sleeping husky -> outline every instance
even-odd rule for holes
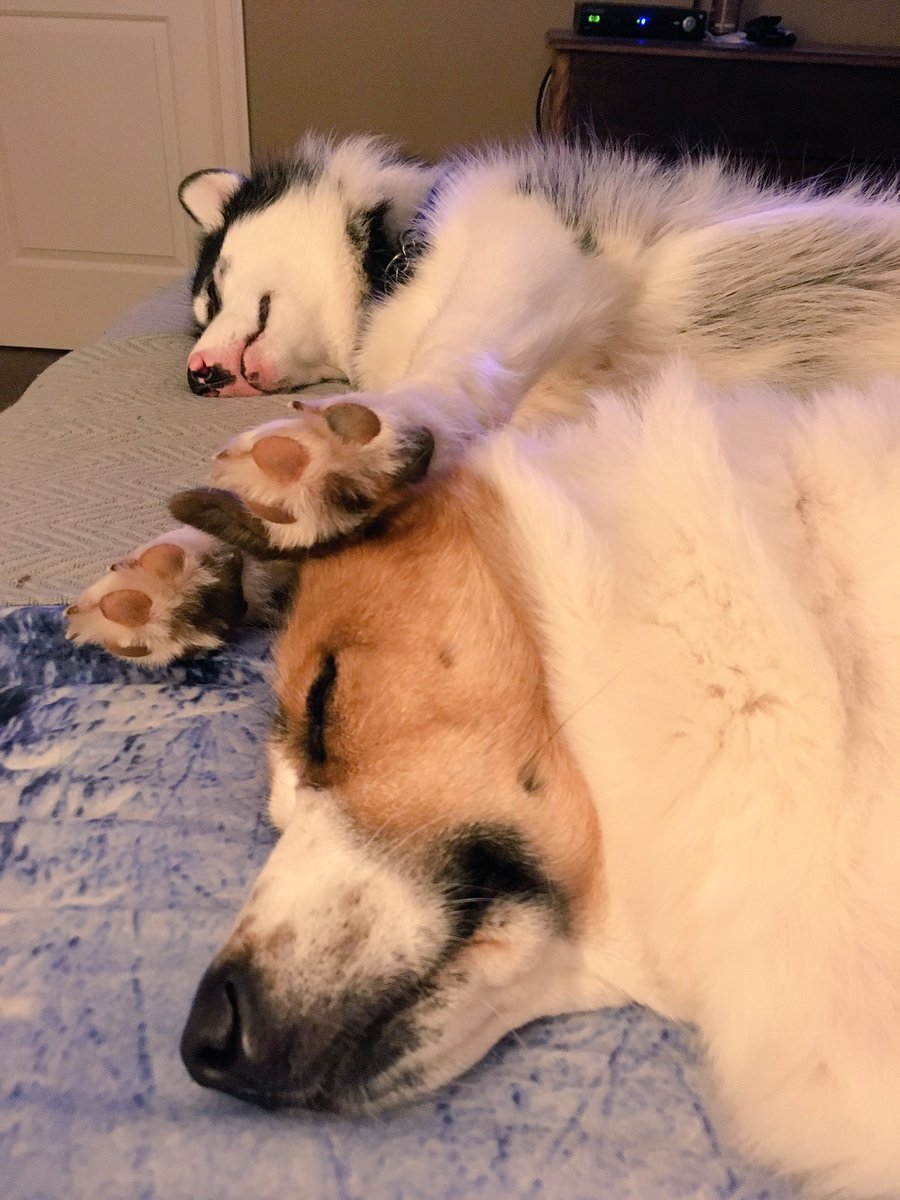
[[[270,740],[271,818],[283,834],[196,996],[181,1042],[185,1064],[196,1081],[263,1105],[369,1112],[419,1096],[465,1070],[507,1031],[538,1016],[636,1001],[698,1026],[737,1141],[766,1162],[854,1196],[899,1194],[900,1162],[900,384],[838,389],[805,403],[768,389],[715,397],[687,370],[675,367],[625,405],[617,393],[585,399],[581,422],[496,432],[466,452],[454,471],[427,473],[428,430],[404,441],[370,409],[347,401],[241,434],[216,459],[212,487],[176,496],[172,511],[188,525],[138,549],[69,609],[70,634],[155,663],[214,643],[265,597],[270,568],[298,558],[299,589],[276,651],[277,714]]]
[[[204,230],[193,288],[195,318],[204,329],[187,362],[192,390],[210,396],[279,391],[333,377],[347,378],[366,404],[387,408],[410,427],[425,424],[434,432],[438,463],[481,427],[579,411],[587,385],[633,389],[673,353],[685,355],[714,383],[770,382],[802,392],[830,379],[860,380],[884,369],[900,370],[900,208],[897,197],[855,186],[831,193],[768,187],[712,158],[670,166],[628,152],[541,142],[457,156],[434,170],[404,161],[382,142],[361,136],[338,142],[308,136],[291,159],[262,168],[248,179],[226,171],[203,171],[184,180],[180,199]]]

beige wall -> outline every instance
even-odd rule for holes
[[[456,144],[525,133],[532,128],[536,93],[549,60],[543,40],[547,28],[570,26],[573,6],[565,0],[361,0],[244,0],[251,141],[255,154],[284,150],[305,128],[332,129],[340,134],[369,129],[398,139],[410,151],[434,157]],[[774,11],[805,41],[900,47],[900,0],[745,0],[742,18]]]

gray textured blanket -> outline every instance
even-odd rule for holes
[[[276,417],[290,415],[289,396],[229,399],[199,398],[186,391],[184,366],[191,340],[188,334],[165,333],[97,343],[66,356],[41,375],[19,402],[0,415],[0,604],[65,602],[128,550],[174,524],[165,507],[169,495],[181,488],[204,482],[208,460],[233,433]],[[308,389],[308,394],[327,394],[343,390],[335,384]]]

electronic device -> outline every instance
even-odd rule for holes
[[[575,7],[574,28],[576,33],[587,36],[694,41],[702,39],[706,30],[706,13],[701,9],[656,5],[578,3]]]
[[[790,47],[796,42],[796,35],[782,26],[780,16],[762,15],[746,22],[745,30],[748,41],[767,47],[779,46]]]

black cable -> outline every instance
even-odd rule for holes
[[[548,86],[552,75],[552,65],[547,70],[541,82],[537,96],[535,112],[535,126],[538,136],[543,136],[542,110],[546,92]]]

